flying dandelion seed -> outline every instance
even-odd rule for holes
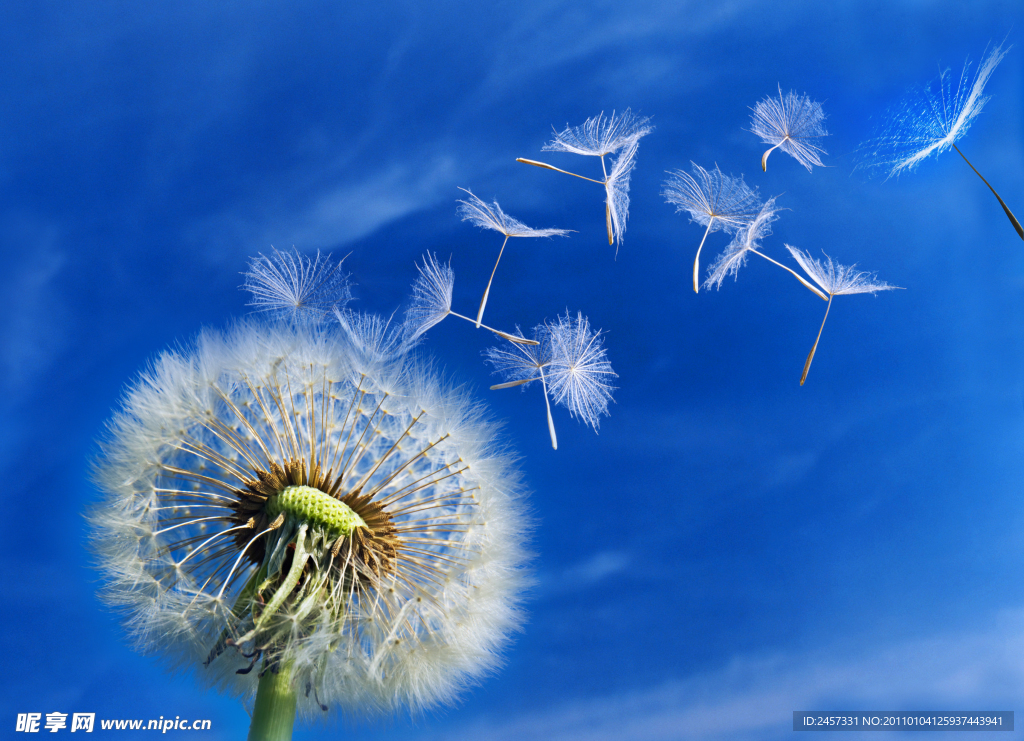
[[[632,171],[635,166],[635,159],[638,147],[638,141],[634,140],[619,152],[605,181],[606,195],[606,225],[609,235],[613,234],[618,235],[618,243],[621,244],[621,236],[625,231],[629,205],[629,179]]]
[[[998,45],[986,54],[975,74],[971,76],[971,63],[967,61],[959,78],[955,80],[949,67],[940,74],[935,90],[930,85],[909,95],[897,108],[890,112],[888,123],[880,136],[862,147],[866,152],[871,167],[887,170],[887,178],[914,170],[923,161],[933,154],[937,155],[951,148],[955,149],[995,196],[1019,236],[1024,240],[1024,229],[1003,200],[988,181],[984,178],[956,145],[965,134],[990,97],[983,95],[984,88],[995,69],[1009,50]]]
[[[281,252],[275,249],[272,256],[261,255],[251,259],[248,272],[244,273],[245,282],[242,288],[253,294],[253,299],[248,305],[279,318],[286,319],[299,324],[318,324],[334,316],[334,310],[344,307],[351,299],[350,276],[341,269],[341,263],[334,264],[329,256],[323,259],[319,253],[312,259],[297,252]]]
[[[670,177],[664,184],[663,197],[676,207],[677,212],[688,211],[692,222],[707,226],[697,251],[693,268],[693,290],[699,292],[699,259],[701,250],[708,234],[721,229],[734,234],[752,222],[762,210],[756,189],[752,189],[745,184],[742,177],[736,178],[724,175],[717,166],[710,172],[692,162],[693,176],[681,170],[669,172]]]
[[[457,211],[464,221],[469,221],[479,227],[494,230],[504,235],[504,241],[484,292],[476,319],[476,328],[481,327],[482,319],[495,273],[509,238],[516,237],[547,237],[568,235],[571,230],[549,228],[545,229],[532,229],[504,213],[496,201],[489,206],[468,190],[460,188],[470,196],[468,201],[463,200],[457,201],[460,205]]]
[[[779,87],[779,98],[770,97],[758,102],[754,107],[751,123],[751,132],[760,137],[764,143],[773,145],[762,156],[762,169],[766,172],[766,161],[771,152],[778,148],[792,156],[810,172],[813,165],[823,166],[819,155],[827,153],[819,144],[820,139],[828,135],[823,123],[825,117],[820,103],[813,101],[806,95],[797,95],[793,90],[784,95]]]
[[[612,399],[611,392],[616,388],[610,384],[610,380],[617,377],[607,357],[601,331],[592,331],[588,320],[579,312],[574,320],[567,313],[548,326],[550,349],[549,377],[552,395],[556,403],[565,406],[571,414],[597,430],[600,416],[608,414],[608,406]]]
[[[354,717],[452,702],[461,691],[495,667],[510,635],[521,626],[525,520],[518,477],[505,456],[493,452],[494,429],[465,394],[442,383],[405,355],[388,353],[387,321],[348,314],[347,329],[247,322],[226,333],[202,332],[193,350],[165,352],[132,384],[112,421],[96,475],[106,499],[91,514],[93,544],[105,582],[104,598],[124,613],[125,627],[141,652],[162,654],[172,666],[256,706],[250,738],[265,738],[270,726],[288,725],[276,738],[289,738],[296,711],[308,719],[335,707]]]
[[[602,157],[615,152],[650,133],[654,128],[649,125],[650,117],[635,116],[628,107],[623,113],[617,116],[614,111],[608,119],[604,117],[603,112],[597,116],[586,120],[583,125],[576,127],[567,126],[562,132],[556,132],[554,139],[543,147],[541,151],[555,151]]]
[[[606,225],[609,245],[616,244],[620,247],[628,213],[629,177],[634,166],[639,140],[654,129],[648,123],[651,117],[638,117],[628,109],[618,116],[614,113],[606,120],[602,114],[588,120],[582,126],[570,127],[555,135],[555,139],[544,146],[541,151],[565,152],[601,157],[603,180],[598,180],[564,170],[545,163],[523,158],[516,158],[518,162],[556,171],[603,185],[606,191]],[[620,152],[609,173],[603,157],[616,152]]]
[[[478,323],[474,320],[453,311],[451,307],[454,282],[454,273],[448,263],[441,264],[433,254],[427,253],[424,258],[422,266],[417,265],[419,276],[413,286],[411,304],[406,313],[406,323],[410,339],[414,340],[450,315],[470,322],[510,341],[528,344],[538,344],[533,340],[524,339]]]
[[[786,247],[800,266],[828,295],[828,303],[824,317],[815,342],[807,358],[800,381],[800,386],[804,384],[824,327],[834,296],[864,293],[874,293],[878,291],[893,290],[899,287],[876,281],[873,274],[856,270],[856,266],[845,266],[835,263],[827,255],[824,263],[814,258],[810,254],[786,244]]]
[[[553,448],[557,450],[557,437],[551,412],[550,399],[565,407],[575,417],[597,430],[600,416],[608,414],[608,407],[615,389],[610,380],[618,377],[608,360],[601,332],[591,330],[589,322],[580,312],[574,321],[567,312],[554,322],[539,325],[532,330],[536,345],[513,344],[513,349],[502,347],[485,350],[486,360],[494,366],[493,372],[505,378],[506,382],[490,387],[494,390],[523,386],[540,380],[545,400],[549,432]]]
[[[709,275],[704,284],[705,289],[713,287],[720,289],[723,281],[729,274],[738,279],[739,269],[744,265],[748,254],[755,254],[792,274],[799,282],[824,300],[828,300],[827,296],[792,269],[759,251],[761,240],[772,233],[771,224],[778,219],[777,212],[782,209],[775,206],[774,196],[763,204],[759,213],[751,223],[737,232],[730,243],[709,268]]]

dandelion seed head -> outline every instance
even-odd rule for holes
[[[550,228],[544,229],[531,229],[521,222],[504,213],[496,201],[490,204],[484,202],[468,190],[459,188],[469,195],[469,200],[458,200],[459,206],[457,210],[463,221],[469,221],[479,227],[496,231],[507,237],[540,237],[567,236],[571,230]]]
[[[810,172],[813,165],[824,166],[819,155],[827,153],[820,145],[820,139],[828,135],[823,122],[825,117],[820,103],[813,101],[806,95],[798,95],[793,90],[783,95],[780,86],[778,98],[770,97],[760,101],[754,106],[751,122],[751,132],[760,137],[764,143],[777,147],[792,156]]]
[[[376,364],[389,360],[393,362],[412,349],[415,341],[410,342],[402,325],[394,322],[392,317],[386,318],[376,314],[346,310],[336,310],[335,315],[339,325],[346,336],[348,346],[352,349],[354,358],[358,358],[363,364],[367,373],[371,373]]]
[[[251,259],[248,272],[244,273],[245,281],[242,287],[253,295],[253,300],[247,305],[278,318],[306,325],[318,324],[332,317],[335,310],[343,307],[352,299],[350,276],[341,269],[341,263],[334,263],[329,257],[322,257],[318,251],[314,259],[295,252],[282,252],[274,249],[272,256],[261,255]]]
[[[662,194],[668,202],[676,206],[677,212],[688,211],[692,222],[707,227],[710,233],[721,229],[734,233],[752,221],[760,211],[760,201],[756,188],[752,189],[745,184],[742,175],[738,178],[724,175],[717,166],[710,172],[692,162],[692,175],[680,170],[670,171]]]
[[[321,703],[355,716],[447,703],[499,664],[501,651],[521,623],[525,522],[519,478],[504,454],[494,452],[494,430],[476,404],[404,356],[389,358],[380,349],[369,376],[364,351],[341,326],[311,328],[293,324],[245,322],[226,333],[204,331],[193,348],[163,353],[132,385],[112,420],[96,476],[106,498],[90,513],[93,547],[105,583],[104,598],[124,615],[124,626],[139,650],[163,655],[173,667],[194,673],[202,682],[252,702],[260,672],[291,666],[301,714],[321,717]]]
[[[621,245],[622,237],[626,227],[629,205],[629,181],[631,173],[635,165],[635,160],[638,147],[638,141],[634,140],[622,148],[611,167],[605,184],[607,196],[606,202],[613,228],[613,232],[617,245]]]
[[[592,156],[603,156],[614,152],[638,140],[652,131],[653,127],[649,125],[650,118],[634,115],[628,107],[624,112],[618,115],[614,112],[605,119],[603,112],[597,116],[586,120],[581,126],[573,127],[568,126],[561,132],[556,132],[554,139],[543,147],[543,151],[560,151]]]
[[[419,275],[413,285],[410,306],[407,311],[405,320],[409,336],[414,339],[447,317],[451,311],[454,274],[449,263],[440,263],[434,254],[428,252],[424,257],[422,265],[417,265]]]
[[[541,371],[550,363],[551,355],[550,331],[546,323],[535,327],[529,339],[537,341],[537,345],[508,342],[496,347],[488,348],[484,351],[485,359],[493,368],[492,372],[501,377],[505,383],[523,382],[523,387],[541,378]],[[519,338],[527,339],[517,325],[514,335]]]
[[[912,91],[904,100],[888,113],[886,122],[879,136],[861,146],[866,166],[886,172],[887,179],[915,169],[919,164],[933,154],[937,155],[953,147],[967,132],[989,98],[983,94],[984,88],[995,69],[1009,50],[997,45],[986,53],[976,72],[972,76],[970,60],[966,61],[961,73],[956,75],[948,68],[941,72],[938,79],[926,87]]]
[[[485,351],[486,360],[493,366],[493,373],[504,379],[502,386],[531,385],[538,380],[553,401],[569,410],[571,416],[576,417],[597,430],[601,416],[608,414],[608,407],[615,389],[611,379],[618,378],[608,359],[601,332],[592,330],[588,320],[580,313],[573,319],[568,311],[553,322],[546,322],[533,328],[531,336],[539,344],[527,345],[511,342]],[[517,326],[516,337],[525,337]]]
[[[865,293],[874,293],[878,291],[891,290],[899,287],[876,280],[875,274],[856,270],[856,265],[846,266],[836,263],[827,254],[824,261],[813,258],[810,253],[791,246],[785,245],[793,257],[808,276],[813,280],[826,292],[832,296]]]
[[[774,205],[776,200],[773,196],[765,202],[752,222],[736,232],[732,240],[726,248],[709,268],[709,275],[704,285],[705,288],[715,287],[720,289],[722,283],[729,274],[738,279],[738,271],[745,264],[750,250],[757,250],[760,246],[760,240],[772,233],[771,224],[778,219],[777,213],[780,209]]]
[[[617,376],[608,360],[601,331],[592,331],[589,322],[580,312],[574,320],[567,312],[547,327],[550,358],[545,370],[553,400],[568,409],[571,414],[597,430],[600,416],[608,414],[608,407],[615,387],[610,383]]]

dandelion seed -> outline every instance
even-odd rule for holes
[[[534,329],[533,338],[537,344],[531,346],[521,342],[513,343],[514,351],[503,348],[488,348],[485,352],[487,360],[496,368],[493,372],[502,376],[507,380],[503,383],[491,386],[491,390],[496,390],[526,385],[538,379],[541,383],[546,407],[547,423],[552,446],[556,451],[558,446],[557,436],[551,412],[548,384],[545,369],[551,362],[551,351],[550,338],[546,325],[541,325]],[[521,331],[517,328],[516,336],[525,339]]]
[[[828,295],[828,303],[824,317],[815,342],[806,360],[800,384],[804,384],[827,318],[833,297],[837,295],[846,295],[898,289],[899,287],[876,281],[873,274],[856,270],[856,266],[845,266],[835,263],[827,255],[824,263],[804,252],[787,244],[786,247],[800,266]]]
[[[629,177],[635,165],[635,159],[638,146],[638,142],[634,141],[620,151],[605,182],[606,194],[606,224],[609,236],[609,246],[612,242],[611,234],[618,235],[621,245],[621,236],[624,232],[629,209]]]
[[[366,341],[352,346],[352,331],[248,322],[225,334],[204,332],[193,350],[166,353],[131,386],[112,422],[97,476],[106,498],[91,514],[93,544],[105,582],[105,598],[125,613],[125,625],[140,651],[163,654],[173,666],[194,672],[201,681],[255,704],[251,739],[266,731],[268,696],[277,693],[276,713],[316,716],[327,706],[357,716],[450,703],[465,686],[495,668],[499,653],[521,622],[525,521],[518,478],[507,458],[489,449],[495,433],[472,402],[402,356],[366,356]],[[379,325],[348,316],[349,327]]]
[[[374,314],[345,310],[336,310],[335,314],[339,324],[345,334],[348,346],[357,354],[372,362],[377,362],[386,358],[398,358],[412,348],[411,344],[400,326],[392,324],[393,316],[387,318]]]
[[[454,279],[454,273],[448,263],[439,263],[435,255],[426,253],[422,266],[416,265],[420,275],[414,283],[410,306],[406,313],[406,324],[409,340],[413,341],[429,329],[450,315],[477,324],[475,320],[454,312],[451,308]],[[532,340],[524,339],[481,324],[477,325],[511,341],[529,344],[537,344]]]
[[[597,431],[600,416],[608,414],[608,405],[612,400],[611,392],[616,388],[609,381],[617,377],[608,360],[600,331],[592,331],[588,320],[579,313],[574,321],[567,312],[548,328],[551,347],[549,370],[551,389],[555,402],[566,407],[572,416],[578,417]]]
[[[997,192],[966,157],[956,144],[965,134],[990,97],[983,95],[984,88],[992,74],[1009,49],[998,45],[986,54],[975,74],[971,76],[971,65],[968,59],[954,87],[954,79],[949,68],[941,72],[935,90],[930,86],[913,92],[889,114],[887,124],[880,136],[863,146],[870,166],[887,171],[887,178],[914,170],[924,160],[933,154],[937,155],[951,148],[955,149],[995,196],[1019,236],[1024,240],[1024,229]]]
[[[608,119],[604,119],[603,114],[587,120],[581,127],[567,127],[563,132],[555,134],[555,139],[543,147],[541,151],[557,151],[600,157],[604,179],[598,180],[564,170],[545,163],[523,158],[517,158],[518,162],[556,171],[603,185],[606,191],[606,223],[609,245],[621,243],[628,214],[628,200],[629,177],[634,166],[639,139],[648,134],[654,129],[648,123],[651,117],[638,117],[628,109],[618,117],[613,113]],[[604,156],[621,151],[609,174],[605,164]]]
[[[615,388],[609,381],[617,377],[608,361],[600,331],[592,332],[588,320],[579,313],[574,321],[567,312],[553,323],[545,323],[534,328],[533,337],[539,342],[535,347],[515,343],[512,350],[502,347],[486,350],[487,361],[494,366],[494,373],[505,378],[505,382],[491,387],[492,390],[524,386],[535,381],[541,382],[546,404],[548,426],[553,449],[557,449],[557,438],[552,416],[549,397],[569,410],[571,416],[579,418],[597,430],[600,416],[608,414],[608,406]]]
[[[419,276],[413,284],[410,308],[406,311],[406,323],[410,328],[412,337],[418,337],[443,320],[451,313],[454,273],[449,263],[440,263],[434,254],[428,252],[424,257],[422,266],[417,265]]]
[[[469,201],[459,200],[458,212],[464,221],[469,221],[479,227],[494,230],[504,235],[505,239],[483,295],[476,320],[476,327],[480,327],[495,272],[509,238],[514,237],[541,237],[566,236],[572,230],[554,229],[532,229],[504,213],[496,201],[489,206],[468,190],[459,188],[469,195]]]
[[[253,301],[248,305],[277,317],[299,324],[318,324],[332,316],[335,310],[341,308],[351,300],[350,276],[341,269],[341,263],[334,264],[329,256],[323,259],[319,253],[312,259],[297,252],[281,252],[275,249],[271,257],[261,255],[250,260],[249,271],[243,274],[246,280],[242,288],[253,294]]]
[[[675,205],[677,212],[689,211],[691,221],[707,227],[697,251],[693,269],[693,287],[695,292],[699,292],[699,259],[701,250],[708,234],[721,229],[733,234],[751,223],[757,216],[761,209],[756,189],[752,189],[745,184],[742,177],[736,178],[724,175],[717,166],[710,172],[692,162],[693,176],[681,170],[671,171],[662,194],[668,202]]]
[[[771,223],[778,219],[777,213],[780,209],[775,206],[774,196],[763,204],[759,213],[751,223],[737,232],[730,243],[709,268],[709,276],[703,285],[707,290],[713,286],[720,289],[722,283],[729,274],[738,279],[738,271],[746,263],[747,254],[755,254],[790,273],[803,285],[824,300],[828,300],[827,296],[792,269],[759,251],[761,239],[771,234]]]
[[[576,127],[567,126],[561,133],[556,132],[554,139],[543,147],[541,151],[554,151],[601,157],[613,153],[648,134],[654,129],[648,124],[651,118],[634,115],[628,107],[623,113],[617,116],[614,111],[610,117],[604,118],[603,112],[597,116],[586,120],[583,125]]]
[[[780,86],[778,99],[770,97],[758,102],[752,111],[751,132],[760,137],[764,143],[774,145],[762,155],[762,168],[765,172],[768,155],[777,148],[791,155],[808,170],[812,171],[812,165],[823,166],[819,155],[827,152],[817,144],[821,138],[828,135],[823,124],[824,116],[820,103],[813,101],[806,95],[798,95],[792,90],[783,96]]]

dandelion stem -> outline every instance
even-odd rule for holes
[[[461,315],[453,311],[449,311],[449,315],[465,320],[494,333],[503,338],[514,343],[528,345],[540,345],[538,341],[512,335],[493,328],[486,325],[478,324],[476,320]]]
[[[983,176],[977,170],[955,144],[952,145],[964,160],[986,185],[996,197],[1019,236],[1024,240],[1024,229],[999,195]]]
[[[772,263],[788,271],[795,277],[806,287],[824,300],[828,301],[830,299],[824,293],[814,286],[801,276],[790,268],[759,252],[752,248],[749,251],[762,257]]]
[[[801,387],[804,383],[808,374],[810,366],[816,351],[823,329],[826,320],[831,306],[832,295],[829,295],[828,304],[825,315],[815,342],[806,360],[800,383]]]
[[[699,283],[698,279],[699,263],[699,256],[704,243],[713,223],[715,217],[713,215],[709,221],[708,225],[701,242],[698,248],[694,263],[693,272],[693,286],[695,293],[699,292]]]
[[[539,167],[552,170],[577,177],[586,180],[600,184],[605,185],[605,181],[599,181],[549,165],[544,163],[523,158],[517,158],[517,162],[528,164]]]
[[[779,143],[769,149],[763,154],[762,159],[762,166],[763,172],[766,172],[766,165],[767,159],[771,152],[780,146],[790,138],[787,134]]]
[[[248,741],[291,741],[297,704],[297,695],[293,683],[293,672],[291,662],[271,668],[266,668],[260,678],[248,737]]]
[[[499,262],[503,254],[503,251],[510,236],[506,235],[502,247],[500,251],[486,288],[481,302],[476,320],[476,328],[480,328],[482,319],[492,283]]]

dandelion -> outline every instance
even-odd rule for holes
[[[528,344],[538,344],[534,341],[518,337],[478,323],[474,320],[453,311],[451,307],[454,282],[454,273],[448,263],[442,264],[438,262],[435,255],[427,252],[422,266],[416,265],[420,275],[414,283],[411,304],[406,313],[406,324],[409,329],[409,336],[413,340],[450,315],[471,322],[508,340]]]
[[[688,211],[692,222],[707,226],[697,251],[693,268],[693,290],[699,292],[699,259],[701,250],[709,233],[722,229],[734,234],[752,222],[761,210],[756,189],[752,189],[745,184],[742,177],[736,178],[724,175],[717,166],[710,172],[692,162],[693,176],[681,170],[671,171],[662,194],[668,202],[675,205],[677,212]]]
[[[105,582],[105,598],[125,614],[125,626],[140,651],[163,654],[171,665],[240,698],[253,708],[250,738],[289,738],[296,710],[306,718],[340,706],[350,717],[450,703],[463,688],[496,667],[500,652],[521,622],[525,522],[518,477],[505,456],[491,449],[494,432],[475,404],[402,354],[366,353],[367,342],[352,344],[352,330],[249,321],[225,333],[204,331],[192,349],[165,352],[132,384],[112,422],[96,475],[106,497],[91,514],[93,544]]]
[[[612,398],[611,392],[616,388],[609,383],[610,379],[617,377],[607,359],[600,330],[592,331],[588,320],[579,313],[574,321],[567,312],[547,328],[551,349],[549,369],[551,392],[556,403],[565,406],[570,412],[571,416],[578,417],[596,430],[599,425],[599,416],[608,415],[608,405]]]
[[[565,152],[601,157],[603,180],[598,180],[564,170],[542,162],[518,157],[518,162],[556,171],[603,185],[606,191],[606,225],[609,245],[621,243],[628,214],[628,200],[629,177],[634,166],[639,139],[648,134],[654,129],[648,123],[651,117],[638,117],[628,109],[617,117],[614,112],[607,120],[603,115],[588,119],[582,126],[570,127],[555,135],[555,139],[544,146],[541,151]],[[603,157],[616,152],[620,152],[609,173]]]
[[[350,276],[341,269],[341,263],[334,264],[329,257],[321,258],[320,252],[312,259],[295,252],[281,252],[275,249],[272,257],[261,255],[251,259],[248,272],[243,274],[246,280],[242,288],[253,294],[253,301],[248,305],[277,317],[301,324],[317,324],[333,316],[335,310],[341,308],[351,300]]]
[[[341,329],[345,334],[347,345],[358,355],[368,361],[377,362],[389,357],[395,357],[405,353],[412,348],[413,344],[407,337],[401,326],[395,326],[392,322],[393,316],[386,318],[375,314],[345,310],[336,310],[335,314]]]
[[[887,177],[897,176],[906,171],[912,171],[933,153],[937,155],[951,148],[955,149],[995,196],[1019,236],[1024,240],[1024,229],[997,192],[966,157],[956,144],[965,134],[990,97],[983,95],[984,88],[995,69],[1008,51],[999,45],[987,53],[975,74],[971,76],[971,63],[967,61],[959,78],[955,80],[949,68],[941,72],[935,90],[930,86],[914,92],[890,114],[888,124],[880,136],[866,146],[871,166],[887,170]]]
[[[792,269],[759,251],[760,240],[771,234],[771,223],[778,219],[777,213],[780,209],[775,206],[774,196],[763,204],[759,213],[751,223],[736,233],[733,239],[725,250],[709,268],[709,275],[704,284],[705,288],[715,287],[720,289],[722,283],[729,274],[738,279],[738,271],[745,263],[748,254],[755,254],[789,272],[803,285],[824,300],[828,300],[827,296]]]
[[[606,195],[606,225],[609,235],[613,233],[619,236],[619,241],[621,245],[621,236],[624,232],[626,221],[628,217],[629,199],[628,195],[630,174],[635,166],[635,159],[638,146],[638,142],[634,140],[620,151],[605,181]]]
[[[826,254],[826,262],[822,263],[804,252],[787,244],[787,249],[805,272],[810,277],[828,294],[828,303],[824,317],[815,342],[807,358],[799,385],[804,384],[827,318],[833,297],[839,295],[870,293],[899,288],[876,280],[873,274],[856,270],[856,266],[845,266],[835,263]]]
[[[779,98],[769,97],[757,103],[753,110],[751,132],[760,137],[764,143],[773,145],[762,155],[762,168],[765,172],[768,155],[777,148],[791,155],[808,170],[812,171],[812,165],[823,166],[819,155],[827,152],[816,143],[821,138],[828,135],[823,124],[824,114],[820,103],[813,101],[806,95],[797,95],[793,90],[783,95],[779,86]]]
[[[511,344],[514,350],[503,348],[490,348],[485,351],[488,360],[495,368],[493,372],[511,380],[492,386],[491,391],[525,385],[539,379],[542,386],[546,408],[548,429],[553,449],[558,450],[557,436],[552,416],[545,368],[550,364],[551,351],[549,334],[544,324],[534,329],[534,339],[537,344],[531,345],[520,342]],[[517,336],[525,339],[521,332],[517,332]]]
[[[569,410],[570,414],[597,430],[600,416],[608,414],[608,406],[615,388],[609,381],[617,376],[608,360],[600,331],[592,331],[588,320],[579,313],[574,321],[567,312],[554,322],[539,325],[532,330],[537,345],[514,343],[511,350],[504,347],[490,348],[486,351],[487,361],[494,366],[494,372],[507,380],[490,388],[494,390],[526,385],[539,379],[544,394],[549,432],[553,448],[557,450],[557,437],[551,412],[550,398]]]
[[[406,314],[406,324],[411,327],[412,336],[417,337],[446,318],[451,312],[454,277],[454,273],[448,263],[440,264],[434,254],[426,253],[422,266],[417,265],[419,276],[413,284],[411,305]]]
[[[614,111],[609,118],[604,118],[603,112],[596,117],[588,119],[583,125],[576,127],[567,126],[561,133],[556,132],[554,139],[543,147],[543,151],[555,151],[602,157],[623,148],[651,132],[654,128],[648,124],[651,118],[634,115],[628,107],[623,113],[617,116]]]
[[[503,244],[483,295],[476,320],[476,327],[480,328],[482,319],[495,273],[509,238],[514,237],[541,237],[566,236],[571,230],[555,229],[532,229],[504,213],[496,201],[489,206],[468,190],[459,188],[469,195],[469,201],[460,200],[458,210],[464,221],[469,221],[479,227],[497,231],[505,236]]]

